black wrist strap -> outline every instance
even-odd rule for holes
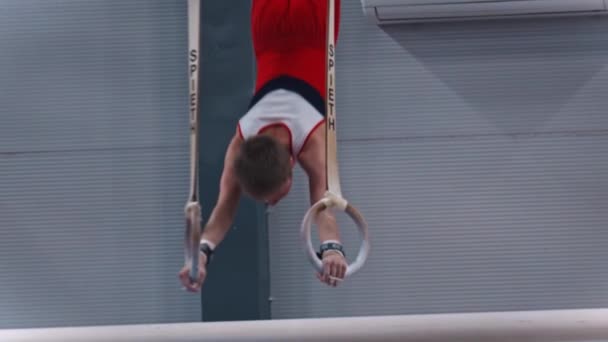
[[[330,250],[339,252],[340,253],[344,256],[345,256],[345,254],[343,250],[343,246],[341,244],[333,242],[328,242],[330,243],[325,243],[320,246],[320,249],[318,253],[317,251],[317,255],[319,259],[322,259],[323,253]]]
[[[213,251],[207,243],[201,243],[199,247],[200,252],[205,254],[207,259],[206,261],[206,265],[209,265],[210,262],[213,254]]]

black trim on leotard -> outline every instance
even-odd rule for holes
[[[283,89],[297,93],[313,106],[322,116],[325,116],[325,103],[323,98],[316,89],[308,84],[308,83],[296,78],[284,75],[273,79],[265,84],[255,93],[250,102],[249,109],[250,109],[266,95],[271,92],[278,89]]]

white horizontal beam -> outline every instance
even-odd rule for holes
[[[608,341],[608,309],[584,309],[580,310],[566,310],[418,315],[354,317],[318,319],[302,319],[232,322],[158,324],[61,328],[0,330],[0,341],[5,342],[177,342],[220,341],[242,342],[249,341],[315,342],[324,341],[339,342],[388,341],[411,342],[557,342]]]

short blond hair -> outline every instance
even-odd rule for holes
[[[238,180],[244,191],[254,196],[264,196],[270,194],[279,189],[282,184],[291,176],[291,172],[290,152],[273,137],[266,135],[258,135],[253,137],[246,139],[241,145],[235,161],[235,172]]]

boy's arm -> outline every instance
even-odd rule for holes
[[[299,157],[299,162],[306,173],[309,181],[310,204],[313,205],[324,197],[327,188],[325,162],[325,139],[324,130],[320,127],[313,134]],[[345,258],[342,253],[334,250],[328,250],[322,254],[323,268],[323,272],[316,275],[321,282],[333,287],[337,286],[339,280],[343,279],[348,265]],[[336,218],[330,210],[325,210],[317,216],[316,223],[318,227],[319,238],[321,242],[327,242],[329,241],[340,242],[340,234]]]
[[[241,191],[234,173],[233,163],[241,142],[241,139],[237,132],[232,139],[227,149],[224,161],[224,166],[220,182],[219,196],[216,205],[212,211],[203,231],[202,235],[202,239],[209,241],[214,247],[220,244],[225,237],[231,226],[234,219],[241,194]]]
[[[317,128],[307,143],[304,149],[299,156],[299,162],[308,177],[310,205],[313,205],[324,197],[327,187],[325,160],[325,144],[324,123]],[[320,241],[336,240],[340,241],[340,236],[338,227],[335,216],[328,209],[319,214],[317,223],[319,227],[318,233]]]
[[[212,249],[216,248],[224,238],[229,230],[236,213],[238,203],[241,195],[241,191],[233,170],[233,162],[240,145],[241,140],[238,132],[232,139],[227,149],[224,161],[224,166],[220,182],[220,189],[217,203],[212,212],[203,231],[201,238],[207,240]],[[186,290],[193,292],[199,292],[206,277],[206,265],[208,261],[205,253],[199,253],[199,272],[197,281],[193,282],[190,278],[189,273],[189,265],[184,265],[179,274],[180,281]]]

